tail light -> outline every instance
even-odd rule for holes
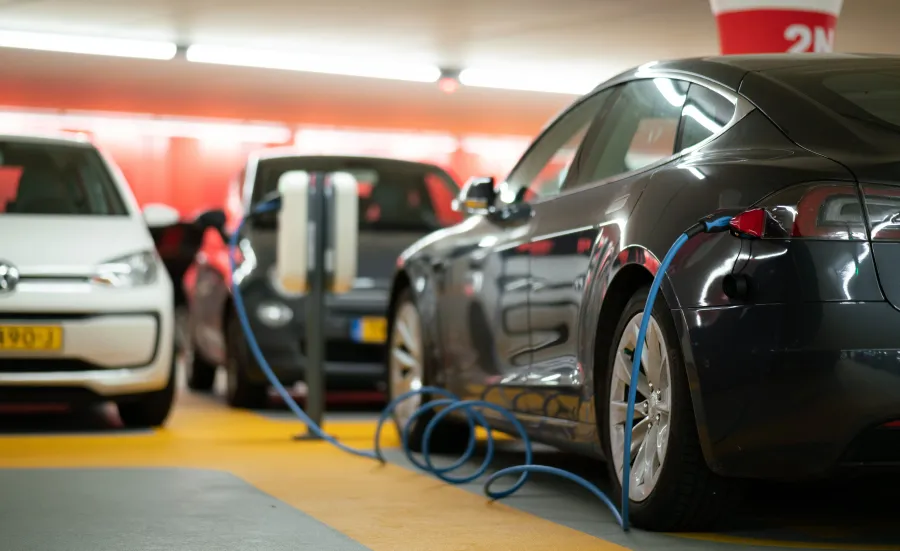
[[[781,190],[759,202],[755,207],[733,218],[730,224],[732,231],[742,237],[760,239],[782,239],[803,238],[825,240],[861,241],[866,240],[866,225],[859,193],[855,185],[839,183],[814,183],[794,186]]]

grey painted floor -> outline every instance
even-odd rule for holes
[[[367,551],[366,547],[297,510],[265,494],[229,473],[194,469],[62,469],[0,470],[0,549],[6,551]]]

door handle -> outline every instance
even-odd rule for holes
[[[514,226],[526,223],[534,216],[534,211],[531,205],[523,202],[524,203],[515,203],[496,210],[491,215],[491,220],[500,225]]]

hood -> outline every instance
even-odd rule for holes
[[[141,221],[127,216],[57,216],[0,214],[0,235],[7,236],[0,248],[0,260],[10,263],[17,267],[22,276],[89,276],[97,265],[126,255],[153,250],[154,244],[146,227]]]

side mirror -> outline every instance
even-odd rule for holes
[[[224,228],[227,220],[226,214],[223,209],[211,209],[202,212],[195,217],[194,223],[203,228],[211,228],[219,230]]]
[[[452,206],[454,211],[470,215],[475,214],[487,214],[490,212],[495,200],[495,181],[493,177],[473,177],[463,187],[460,192],[458,197],[453,201]]]
[[[151,228],[161,228],[175,225],[179,223],[181,218],[180,212],[176,209],[168,205],[160,203],[152,203],[144,206],[142,213],[146,224]]]

